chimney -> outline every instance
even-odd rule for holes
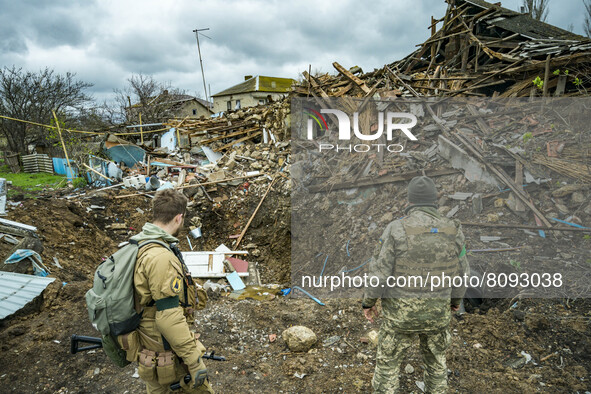
[[[524,13],[526,13],[525,6],[521,6],[520,8],[520,12],[523,14]]]
[[[245,78],[244,79],[245,81],[251,79],[252,77],[252,75],[247,75],[243,77]]]

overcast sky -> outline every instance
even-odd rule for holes
[[[195,36],[192,30],[196,28],[210,28],[200,40],[206,80],[213,94],[242,81],[245,75],[263,75],[295,78],[311,64],[313,69],[333,73],[332,61],[337,61],[347,68],[357,65],[368,71],[404,57],[429,36],[430,16],[442,17],[447,7],[443,0],[406,0],[354,1],[350,0],[282,1],[199,1],[193,0],[91,1],[57,0],[47,1],[25,0],[0,0],[0,66],[18,66],[34,72],[47,66],[59,72],[74,71],[80,79],[94,84],[90,91],[98,101],[113,99],[113,88],[122,88],[132,74],[143,73],[193,94],[204,96]],[[576,33],[582,34],[583,14],[582,0],[550,0],[549,22],[565,29],[571,22]],[[507,0],[501,5],[516,10],[522,0]]]

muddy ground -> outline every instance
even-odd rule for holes
[[[83,295],[90,286],[93,272],[100,259],[116,250],[117,245],[139,230],[150,214],[150,199],[142,196],[120,199],[112,197],[127,192],[107,191],[95,193],[91,198],[60,199],[58,192],[42,193],[37,199],[24,199],[21,206],[11,209],[7,218],[36,226],[45,249],[41,255],[57,280],[46,291],[37,311],[29,309],[0,322],[1,361],[0,366],[0,391],[15,393],[143,393],[143,384],[134,376],[134,364],[121,369],[113,365],[100,350],[76,355],[69,354],[69,338],[72,333],[94,336],[98,333],[89,325]],[[298,393],[369,392],[375,354],[375,345],[362,341],[377,324],[372,325],[363,318],[358,299],[329,299],[321,306],[306,298],[277,297],[271,300],[238,300],[213,296],[207,308],[198,313],[197,329],[207,348],[227,357],[227,362],[207,361],[213,387],[219,393]],[[583,392],[590,390],[591,354],[590,328],[591,304],[585,300],[499,300],[486,300],[482,306],[452,320],[452,343],[448,358],[450,392],[470,393]],[[257,262],[263,282],[288,286],[290,278],[290,196],[279,187],[270,193],[242,244],[255,244],[249,260]],[[191,215],[202,215],[204,238],[195,245],[197,249],[211,249],[223,242],[232,248],[231,235],[239,233],[266,189],[262,185],[243,196],[236,187],[220,188],[217,193],[230,195],[230,199],[214,205],[206,201],[191,208]],[[502,234],[527,244],[541,255],[588,253],[590,241],[580,236],[539,239],[510,231]],[[291,325],[306,325],[318,335],[318,344],[309,353],[290,353],[279,334]],[[409,353],[404,363],[414,366],[414,372],[400,374],[403,392],[420,392],[414,381],[422,380],[420,355],[416,346]],[[523,259],[522,251],[496,253],[496,259]],[[468,245],[478,245],[478,232],[473,228],[465,228]],[[115,223],[125,223],[127,230],[114,230],[107,227]],[[180,237],[182,250],[187,250],[186,228]],[[57,257],[63,269],[51,265],[53,257]],[[524,366],[521,351],[532,357]],[[471,261],[485,261],[491,257],[474,256]],[[277,340],[270,343],[269,334],[278,334]],[[104,206],[104,209],[87,209],[91,205]]]

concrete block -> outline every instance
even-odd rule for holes
[[[499,183],[494,176],[489,173],[483,165],[473,158],[460,147],[441,135],[438,136],[439,149],[439,154],[450,163],[453,168],[464,170],[464,175],[470,182],[481,181],[498,187]]]

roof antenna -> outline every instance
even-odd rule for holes
[[[199,35],[200,34],[209,39],[211,39],[211,38],[200,32],[209,30],[209,28],[204,28],[202,29],[198,29],[192,30],[195,34],[197,42],[198,51],[201,69],[202,74],[205,97],[205,101],[209,102],[208,93],[207,91],[205,78],[204,74],[202,58],[200,50]]]

